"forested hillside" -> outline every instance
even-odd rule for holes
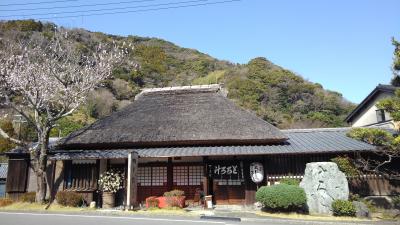
[[[179,47],[172,43],[161,39],[133,36],[124,37],[89,31],[82,29],[73,29],[68,31],[69,38],[74,41],[75,45],[80,53],[89,54],[100,43],[110,44],[115,43],[120,44],[124,42],[128,44],[133,44],[134,50],[130,52],[125,62],[114,69],[113,77],[106,81],[103,87],[99,88],[90,95],[87,104],[74,114],[59,121],[58,129],[54,129],[52,136],[64,136],[73,131],[113,112],[122,108],[133,101],[134,97],[143,87],[158,87],[199,84],[223,83],[229,92],[227,96],[242,107],[252,111],[267,121],[281,128],[331,127],[344,126],[343,119],[354,106],[343,98],[340,93],[324,90],[320,84],[310,82],[290,71],[275,65],[262,56],[251,60],[246,64],[236,64],[216,59],[193,49]],[[4,43],[4,40],[18,41],[17,40],[42,37],[51,38],[58,28],[53,24],[27,20],[23,21],[5,21],[0,23],[0,49]],[[4,114],[13,115],[7,109],[0,109],[0,113]],[[9,126],[9,121],[3,119],[2,126]],[[29,138],[29,131],[22,131],[23,135]]]

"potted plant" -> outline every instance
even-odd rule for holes
[[[115,193],[119,190],[123,188],[123,181],[124,177],[122,173],[117,171],[111,170],[109,170],[100,175],[100,177],[98,181],[99,186],[99,190],[102,192],[103,208],[113,208],[115,205]]]

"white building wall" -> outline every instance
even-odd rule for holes
[[[393,96],[387,93],[380,93],[366,108],[366,109],[357,116],[354,120],[352,124],[352,128],[353,127],[376,126],[392,128],[394,128],[394,124],[391,121],[392,119],[389,114],[385,112],[385,118],[387,122],[377,124],[378,122],[376,114],[376,110],[379,110],[376,106],[377,102],[385,98],[391,97]]]

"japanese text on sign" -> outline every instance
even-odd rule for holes
[[[234,163],[230,164],[226,163],[214,163],[208,165],[208,174],[210,177],[219,178],[227,178],[238,179],[242,177],[241,168],[239,163]]]

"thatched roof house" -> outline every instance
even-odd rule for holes
[[[108,169],[117,169],[123,171],[127,178],[126,194],[119,195],[117,202],[127,204],[141,202],[150,196],[158,196],[169,190],[176,189],[184,190],[188,199],[193,199],[197,189],[201,189],[207,194],[213,194],[216,204],[253,204],[256,186],[250,177],[250,165],[256,161],[263,166],[265,176],[259,185],[270,185],[282,178],[289,176],[300,179],[308,162],[327,161],[334,157],[345,154],[349,156],[360,153],[367,153],[374,150],[374,146],[346,137],[347,128],[287,130],[280,130],[250,112],[240,108],[227,98],[225,90],[219,85],[179,87],[146,89],[136,97],[135,101],[122,110],[100,120],[89,126],[75,132],[59,141],[57,146],[52,149],[49,158],[52,163],[49,180],[53,183],[52,190],[72,190],[85,193],[89,201],[96,199],[97,181],[99,175]],[[18,159],[30,156],[22,152],[10,154],[10,168],[29,168]],[[26,189],[25,184],[17,183],[7,193],[18,193]],[[25,170],[11,170],[20,172],[22,177]]]
[[[176,88],[152,89],[143,91],[132,104],[122,110],[96,122],[90,126],[71,134],[60,142],[60,148],[71,149],[78,147],[113,147],[117,148],[126,147],[136,147],[190,145],[264,144],[279,143],[286,140],[287,136],[270,124],[251,113],[240,108],[224,96],[218,84],[209,86],[197,86],[186,88]]]

